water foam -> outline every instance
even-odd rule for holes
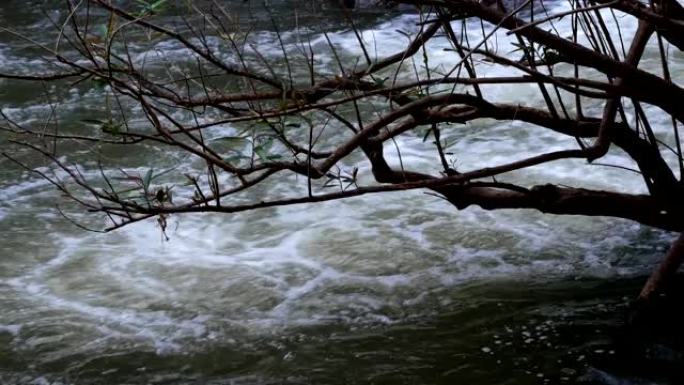
[[[457,213],[451,205],[416,191],[312,205],[262,210],[244,214],[171,216],[170,242],[164,242],[154,221],[139,222],[114,234],[69,236],[58,229],[43,241],[60,250],[46,262],[37,263],[6,282],[30,309],[27,314],[35,318],[32,328],[55,328],[64,338],[65,347],[44,358],[50,360],[76,353],[88,354],[114,349],[123,341],[162,354],[188,351],[199,344],[251,335],[265,335],[281,328],[332,323],[368,326],[406,322],[414,309],[422,309],[436,299],[446,306],[461,286],[477,280],[516,277],[521,280],[643,274],[662,251],[667,236],[619,220],[555,218],[529,212],[507,211],[495,214],[474,208]],[[489,123],[456,128],[454,149],[460,163],[475,167],[510,161],[513,149],[518,156],[528,156],[543,150],[564,148],[574,141],[517,124]],[[587,176],[586,166],[575,162],[559,162],[510,177],[521,181],[556,180],[560,183],[583,181],[601,187],[640,191],[643,187],[638,177],[624,181],[623,174],[599,168]],[[363,38],[379,57],[402,50],[406,40],[394,29],[416,31],[416,15],[405,15],[363,32]],[[402,154],[388,147],[387,158],[395,166],[400,159],[408,168],[429,171],[436,161],[421,137],[405,135],[397,139]],[[47,182],[32,178],[0,190],[2,202],[29,202],[47,186]],[[345,56],[361,55],[354,33],[343,31],[330,34]],[[448,67],[454,56],[440,53],[448,44],[438,38],[431,44],[433,64]],[[486,92],[499,101],[515,101],[521,95],[489,85]],[[268,55],[280,55],[272,33],[256,36]],[[76,336],[56,327],[53,323],[68,318],[87,338]],[[268,194],[289,194],[303,185],[274,183]],[[160,44],[155,47],[171,59],[187,54],[182,48]],[[49,347],[55,340],[28,337],[22,341],[29,347]],[[8,332],[21,339],[28,326],[14,321],[6,325]],[[477,68],[489,76],[511,74],[501,67],[484,65]],[[213,127],[212,136],[235,134],[234,126]],[[533,86],[522,91],[526,99],[538,104],[540,97]],[[611,153],[607,160],[620,165],[631,165],[618,153]],[[314,47],[328,47],[324,37],[313,38]],[[330,57],[320,57],[322,67],[333,68]],[[179,172],[197,170],[196,165],[185,165]],[[133,167],[127,170],[143,174],[147,168]],[[368,164],[349,161],[367,172]],[[288,43],[286,50],[295,51],[296,43]],[[51,312],[58,312],[54,319],[45,316]],[[519,137],[509,137],[513,129]]]

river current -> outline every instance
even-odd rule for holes
[[[88,233],[72,225],[53,209],[62,198],[50,184],[1,157],[0,168],[0,383],[7,384],[429,384],[548,384],[570,383],[633,384],[668,383],[668,378],[630,365],[635,353],[621,351],[620,337],[627,306],[672,239],[670,234],[618,219],[550,216],[531,211],[511,210],[490,212],[474,207],[459,211],[442,200],[419,191],[374,195],[327,203],[266,209],[240,214],[171,216],[165,241],[155,221],[144,221],[107,234]],[[572,147],[574,140],[519,123],[486,121],[460,126],[448,135],[464,169],[500,163],[546,150]],[[50,102],[59,104],[59,118],[65,126],[89,117],[101,104],[103,90],[80,87],[58,91],[60,100],[45,100],[46,85],[0,80],[0,109],[25,124],[39,125],[51,111]],[[563,161],[504,176],[520,183],[549,182],[630,192],[646,190],[639,176],[625,169]],[[374,8],[354,11],[363,34],[379,57],[400,51],[407,41],[400,31],[416,31],[417,14]],[[42,42],[50,42],[53,27],[45,17],[65,17],[61,1],[0,1],[0,24]],[[355,38],[335,7],[323,6],[298,21],[316,26],[307,32],[321,52],[322,68],[333,65],[320,32],[324,25],[342,56],[353,57],[361,54]],[[142,171],[150,166],[192,170],[201,167],[180,153],[148,145],[132,152],[122,148],[99,149],[104,165]],[[23,72],[44,68],[40,53],[32,44],[0,31],[0,72]],[[399,138],[403,164],[425,170],[437,161],[418,135]],[[541,105],[543,100],[534,86],[487,86],[485,91],[501,100]],[[295,44],[294,17],[289,1],[270,2],[268,11],[282,20],[285,44]],[[46,167],[44,160],[8,142],[10,135],[0,131],[0,151],[14,154],[33,167]],[[260,49],[275,58],[281,53],[272,29],[253,32]],[[82,145],[67,156],[95,173],[94,150]],[[153,47],[167,58],[182,60],[188,53],[167,41]],[[664,141],[671,141],[667,117],[652,111],[655,128]],[[441,52],[448,44],[438,38],[429,45],[434,63],[451,59]],[[297,191],[285,179],[267,185],[268,193]],[[656,344],[665,363],[680,363],[681,354]],[[604,162],[632,168],[633,164],[616,149]],[[73,217],[101,227],[102,223],[66,206]],[[644,66],[657,66],[657,49],[651,44]],[[626,36],[635,29],[635,21],[623,16],[620,22]],[[684,73],[682,54],[675,52],[674,76]],[[506,75],[505,70],[482,63],[483,74]],[[231,7],[247,14],[243,1],[225,1]],[[213,136],[236,132],[228,125],[214,129]],[[348,163],[369,171],[361,157],[351,158]]]

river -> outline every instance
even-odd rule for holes
[[[108,234],[88,233],[72,225],[53,209],[62,199],[50,184],[0,156],[0,383],[7,384],[548,384],[576,383],[625,384],[668,384],[683,356],[662,344],[651,345],[667,370],[656,372],[637,364],[647,353],[626,347],[622,338],[627,306],[668,246],[672,235],[619,219],[549,216],[530,211],[510,210],[491,212],[472,207],[460,212],[442,200],[418,191],[369,196],[328,203],[267,209],[232,215],[171,216],[167,242],[154,221],[140,222]],[[450,134],[461,163],[473,167],[571,144],[573,140],[517,123],[486,121],[470,124]],[[37,126],[50,114],[50,103],[59,103],[59,118],[67,130],[102,106],[103,91],[83,86],[57,91],[61,99],[47,101],[43,91],[53,86],[0,80],[0,109],[19,121]],[[642,180],[626,170],[565,161],[514,174],[511,178],[528,183],[543,181],[625,191],[644,191]],[[47,44],[55,34],[46,16],[65,17],[61,1],[0,1],[0,24]],[[407,40],[398,30],[415,30],[417,15],[382,9],[357,9],[357,23],[380,56],[399,51]],[[179,152],[147,144],[132,152],[121,147],[100,149],[105,167],[142,170],[150,164],[191,170],[198,167]],[[312,40],[324,43],[319,30],[325,25],[342,56],[358,55],[356,40],[334,7],[322,6],[316,13],[300,15],[299,23],[310,23]],[[0,31],[0,72],[27,71],[44,68],[40,52],[29,43]],[[431,162],[420,137],[402,137],[403,163],[419,168]],[[490,86],[486,89],[502,100],[544,102],[534,88]],[[276,15],[287,40],[295,26],[292,6],[271,0],[268,13]],[[45,167],[44,160],[8,142],[10,135],[0,131],[0,152],[9,152],[35,167]],[[93,169],[94,150],[84,145],[69,150],[70,159]],[[280,55],[272,29],[254,32],[265,52]],[[186,52],[162,41],[154,47],[171,58],[183,58]],[[610,163],[630,166],[625,156],[614,150],[607,158]],[[98,226],[99,222],[66,206],[73,217]],[[654,121],[667,140],[667,116]],[[250,13],[242,1],[228,2],[238,12]],[[438,53],[446,43],[437,39],[430,47]],[[623,29],[634,30],[634,22],[624,21]],[[235,127],[225,126],[216,133],[235,131]],[[253,12],[268,20],[262,7]],[[681,74],[684,60],[672,72]]]

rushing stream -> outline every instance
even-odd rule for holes
[[[0,168],[0,384],[368,384],[556,384],[580,382],[610,384],[670,383],[682,354],[661,345],[650,348],[667,369],[656,374],[632,363],[640,354],[622,346],[623,319],[629,302],[668,245],[671,235],[622,220],[606,218],[557,217],[516,210],[489,212],[474,207],[460,212],[438,198],[417,191],[363,197],[328,203],[270,209],[232,215],[189,215],[172,217],[166,242],[154,220],[138,223],[109,234],[86,233],[58,215],[53,206],[62,199],[51,185],[2,157]],[[573,140],[517,123],[478,122],[452,132],[460,162],[469,167],[498,163],[551,148],[572,146]],[[61,92],[62,100],[46,101],[43,85],[0,80],[0,109],[24,123],[40,124],[50,111],[49,102],[60,102],[59,119],[66,125],[86,118],[101,105],[102,91],[85,87]],[[627,191],[644,191],[642,180],[629,171],[566,160],[509,176],[528,183],[545,181]],[[0,1],[0,24],[48,44],[54,28],[45,17],[63,18],[63,1]],[[396,30],[415,30],[416,14],[380,9],[359,9],[357,23],[380,56],[399,51],[407,40]],[[181,154],[150,145],[133,152],[123,148],[103,149],[102,158],[107,167],[145,168],[153,161],[157,167],[198,167]],[[0,72],[40,70],[42,52],[15,36],[0,32]],[[298,22],[325,25],[342,55],[358,55],[356,40],[334,6],[322,6],[318,14],[304,15]],[[403,163],[416,167],[431,163],[420,137],[401,138]],[[502,100],[543,102],[534,88],[486,86]],[[35,167],[46,165],[33,154],[7,142],[9,134],[0,132],[0,151],[12,153]],[[269,12],[278,16],[286,33],[295,28],[289,1],[271,1]],[[272,30],[254,32],[264,53],[280,54]],[[71,159],[92,166],[92,151],[85,146],[74,149]],[[181,58],[188,53],[162,41],[155,48],[171,58]],[[630,166],[629,161],[616,151],[607,157],[610,163]],[[667,141],[667,116],[656,119]],[[325,47],[319,32],[310,32],[315,44]],[[243,1],[224,1],[244,13]],[[674,74],[684,72],[680,55]],[[287,192],[288,185],[274,184],[269,187]],[[624,29],[634,30],[634,21],[625,21]],[[442,50],[438,39],[431,49]]]

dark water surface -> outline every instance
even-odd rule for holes
[[[623,326],[629,303],[668,245],[671,235],[624,221],[605,218],[553,217],[527,211],[488,212],[472,207],[460,213],[439,199],[415,191],[300,207],[289,207],[228,216],[208,215],[172,217],[167,243],[152,220],[103,235],[82,232],[55,213],[54,204],[62,199],[48,184],[0,157],[0,384],[363,384],[683,384],[680,342],[664,332],[649,338],[631,333]],[[274,19],[287,45],[306,35],[319,52],[321,72],[333,73],[335,66],[321,32],[327,31],[341,56],[353,60],[360,52],[339,8],[323,2],[270,1],[267,7],[226,0],[222,3],[243,20],[259,21],[252,37],[265,56],[276,60],[281,53],[272,23]],[[43,93],[49,90],[59,108],[59,119],[65,129],[83,133],[88,128],[78,122],[102,116],[104,90],[81,83],[73,88],[0,80],[0,108],[14,119],[32,125],[41,124],[52,111]],[[479,122],[445,132],[466,168],[501,162],[552,147],[572,146],[573,140],[520,124]],[[92,173],[97,158],[107,167],[143,172],[152,163],[158,169],[177,167],[180,174],[203,167],[175,150],[148,145],[131,150],[74,144],[65,155]],[[522,184],[543,181],[625,191],[644,191],[641,180],[627,171],[567,161],[505,177]],[[355,10],[355,21],[378,57],[399,51],[407,40],[397,30],[414,31],[418,15],[383,9]],[[63,21],[62,1],[0,1],[0,25],[48,44],[55,31],[45,15]],[[0,31],[0,72],[22,72],[45,69],[41,51],[14,35]],[[403,164],[420,169],[434,162],[420,137],[400,137]],[[142,42],[131,48],[155,66],[154,51],[182,64],[189,54],[171,42]],[[535,88],[487,86],[486,90],[497,99],[542,105],[543,100]],[[9,151],[33,167],[46,166],[42,160],[7,141],[11,136],[0,131],[0,151]],[[258,194],[296,191],[293,180],[284,179],[266,185]],[[440,54],[448,44],[438,39],[429,46],[437,64],[453,59]],[[663,140],[667,140],[667,116],[652,121]],[[629,161],[616,151],[607,157],[612,163],[629,166]],[[486,75],[503,75],[506,71],[482,63]],[[207,135],[231,134],[239,128],[226,125]],[[101,225],[66,206],[75,218]],[[683,73],[680,59],[671,72]],[[623,19],[625,32],[636,24]]]
[[[5,381],[22,383],[39,376],[63,378],[64,383],[162,383],[167,384],[206,383],[361,384],[370,383],[391,384],[426,383],[445,384],[454,382],[512,384],[555,383],[643,383],[636,380],[645,373],[652,382],[654,374],[644,367],[645,351],[637,346],[624,347],[618,344],[624,331],[622,315],[626,308],[626,293],[638,289],[641,280],[623,279],[611,284],[596,279],[542,284],[501,279],[464,285],[455,293],[438,293],[442,299],[450,295],[454,305],[406,307],[408,320],[392,325],[383,324],[359,326],[343,321],[268,330],[256,335],[237,333],[224,340],[189,347],[187,351],[162,354],[125,345],[109,347],[109,352],[100,355],[76,354],[35,366],[35,352],[12,348],[12,335],[1,335],[9,346],[0,353],[0,361],[6,369]],[[681,359],[678,353],[662,345],[659,360],[670,365],[669,371],[661,371],[661,384],[676,378],[675,361]],[[633,382],[621,382],[630,377]]]

